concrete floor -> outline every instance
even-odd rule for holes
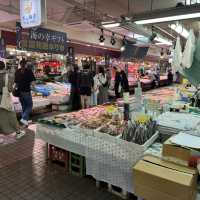
[[[35,138],[34,132],[31,132],[13,144],[9,144],[4,146],[0,144],[0,200],[115,200],[122,199],[114,195],[113,195],[105,190],[101,190],[97,189],[95,185],[95,181],[90,178],[82,178],[74,176],[70,176],[65,170],[65,168],[55,164],[46,161],[45,156],[45,143],[42,141]]]

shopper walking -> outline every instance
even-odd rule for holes
[[[22,114],[21,119],[20,121],[23,125],[28,126],[28,123],[30,114],[32,111],[33,104],[31,92],[31,86],[33,89],[34,85],[35,77],[31,69],[29,68],[27,68],[27,63],[25,59],[22,59],[20,63],[20,67],[22,67],[16,71],[15,76],[15,88],[16,86],[19,92],[19,99],[22,106]]]
[[[98,102],[99,105],[100,103],[100,105],[105,103],[108,102],[108,84],[107,77],[105,72],[104,67],[100,66],[98,70],[99,72],[97,76],[99,84]]]
[[[99,88],[99,84],[98,75],[93,72],[93,78],[94,84],[92,89],[91,98],[91,106],[96,106],[98,103],[98,98]]]
[[[79,83],[80,93],[81,97],[81,101],[82,109],[87,108],[90,106],[90,102],[91,96],[92,88],[94,84],[92,73],[91,73],[89,65],[85,65],[84,67],[83,65],[83,69],[80,74]]]
[[[80,109],[81,107],[80,93],[79,88],[79,75],[80,75],[78,71],[78,66],[75,65],[73,69],[69,72],[68,77],[69,83],[71,83],[70,101],[71,109],[72,111],[76,111]]]
[[[128,79],[125,72],[119,67],[114,67],[115,73],[115,84],[114,86],[116,98],[121,98],[124,91],[125,92],[129,92],[129,86]]]

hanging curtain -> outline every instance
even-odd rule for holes
[[[175,48],[173,57],[172,66],[174,72],[180,71],[180,72],[182,71],[181,67],[182,57],[182,49],[180,39],[180,37],[177,37],[176,45]]]

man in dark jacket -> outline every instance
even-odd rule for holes
[[[87,108],[90,106],[90,101],[92,90],[92,88],[94,84],[94,82],[92,74],[90,70],[90,67],[87,65],[86,64],[83,68],[83,69],[80,73],[79,82],[79,86],[81,98],[82,109]]]
[[[129,92],[129,85],[127,77],[125,72],[124,71],[123,69],[122,71],[120,67],[114,67],[116,73],[115,76],[115,86],[114,86],[116,98],[118,98],[122,97],[122,93],[125,92]]]
[[[72,71],[70,71],[68,75],[68,80],[70,84],[71,82],[71,88],[70,99],[70,103],[72,111],[76,111],[80,109],[81,107],[80,93],[79,88],[79,77],[80,75],[78,71],[78,66],[75,65]]]

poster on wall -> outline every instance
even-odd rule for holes
[[[26,50],[36,52],[46,53],[63,54],[65,55],[67,52],[67,35],[66,33],[52,30],[38,27],[39,28],[35,28],[23,29],[20,24],[21,23],[17,22],[16,27],[16,34],[17,48],[20,50]]]
[[[20,0],[20,19],[22,27],[25,28],[35,27],[39,26],[46,21],[46,0]]]

